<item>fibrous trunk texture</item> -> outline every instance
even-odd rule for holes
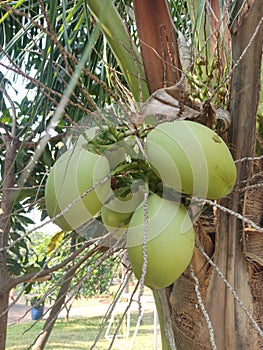
[[[195,284],[190,275],[184,274],[167,292],[170,304],[176,345],[177,349],[211,349],[213,336],[218,350],[250,350],[259,349],[262,344],[262,340],[246,313],[240,307],[216,270],[204,263],[202,267],[202,259],[198,252],[193,261],[194,268],[199,279],[199,287],[205,307],[209,315],[214,333],[209,332],[209,327],[201,311],[196,297]],[[256,0],[244,9],[233,24],[231,33],[232,37],[232,55],[234,71],[232,77],[230,110],[232,117],[232,125],[228,134],[228,139],[230,147],[235,159],[254,156],[254,151],[256,116],[260,87],[260,72],[262,56],[262,21],[263,9],[261,0]],[[213,259],[248,310],[254,317],[258,324],[262,326],[262,312],[262,298],[260,298],[258,284],[255,279],[262,279],[262,265],[260,266],[260,256],[255,254],[256,258],[252,261],[250,252],[250,260],[245,253],[244,224],[236,216],[217,210],[209,214],[205,221],[215,219],[214,225],[204,227],[204,217],[200,221],[201,229],[197,230],[197,236],[206,250],[210,248],[209,237],[214,245],[214,252],[209,252]],[[249,161],[237,162],[238,177],[236,186],[232,194],[220,202],[220,204],[240,214],[244,214],[244,193],[243,189],[249,176],[251,176],[251,167]],[[246,215],[250,215],[247,208]]]
[[[167,0],[143,0],[145,1],[135,0],[133,2],[136,21],[139,36],[142,55],[147,81],[148,88],[151,94],[155,91],[163,87],[167,87],[173,85],[180,80],[181,72],[181,67],[175,30],[169,9],[169,5]]]

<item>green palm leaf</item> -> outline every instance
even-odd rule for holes
[[[88,7],[92,13],[104,34],[116,58],[128,85],[136,101],[140,101],[140,96],[141,94],[144,101],[149,95],[147,85],[146,85],[144,72],[140,56],[136,47],[132,42],[129,34],[119,14],[111,0],[100,1],[94,0],[87,0]]]

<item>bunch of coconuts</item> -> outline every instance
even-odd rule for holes
[[[76,144],[58,159],[51,170],[46,185],[45,194],[47,213],[63,231],[75,230],[93,218],[98,218],[115,238],[125,235],[126,245],[130,262],[135,275],[139,279],[144,275],[144,284],[151,288],[164,288],[170,285],[182,274],[189,264],[193,255],[195,239],[193,225],[185,202],[179,198],[194,197],[213,200],[224,197],[231,192],[236,180],[236,168],[230,152],[223,140],[212,130],[198,123],[186,120],[161,123],[148,133],[144,133],[141,141],[144,146],[143,156],[139,150],[136,157],[136,143],[122,133],[121,137],[104,131],[101,136],[96,127],[87,131],[85,138],[81,136]],[[144,181],[145,186],[137,186],[136,191],[130,182],[139,180]],[[176,199],[165,197],[164,193],[177,193]],[[142,272],[146,261],[146,270]]]

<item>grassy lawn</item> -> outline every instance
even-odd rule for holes
[[[91,317],[89,318],[78,318],[69,320],[69,322],[59,319],[56,323],[45,349],[50,350],[85,350],[90,349],[97,334],[101,321],[101,317]],[[32,329],[29,329],[34,321],[30,321],[22,323],[8,326],[7,346],[6,350],[26,350],[32,343],[37,335],[40,331],[44,321],[37,322]],[[153,312],[143,314],[143,322],[139,329],[134,345],[131,349],[138,350],[142,349],[147,350],[152,350],[154,347],[154,339]],[[119,349],[128,350],[136,324],[138,317],[138,313],[131,313],[131,319],[130,336],[116,339],[112,349]],[[103,350],[107,350],[110,344],[110,340],[104,338],[107,324],[101,337],[97,343],[94,349]],[[125,325],[121,325],[119,333],[123,335],[126,331]],[[158,344],[157,348],[160,349],[161,347],[159,331],[158,332]],[[110,332],[111,335],[114,331],[115,321]],[[116,322],[118,318],[116,315]]]

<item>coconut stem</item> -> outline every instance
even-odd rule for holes
[[[167,301],[167,297],[166,294],[165,289],[152,289],[153,296],[154,298],[158,316],[160,326],[162,345],[162,350],[176,350],[173,333],[171,320],[170,311]]]

